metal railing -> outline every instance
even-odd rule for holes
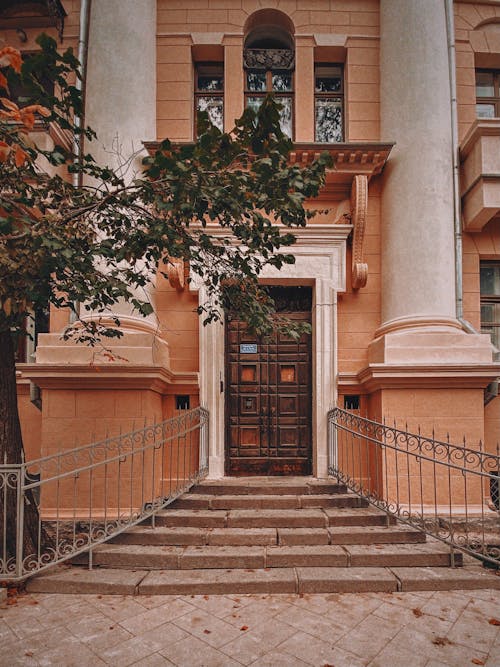
[[[468,447],[465,441],[459,445],[414,433],[368,419],[339,408],[334,408],[328,414],[329,473],[373,505],[394,517],[449,545],[451,550],[458,549],[496,566],[500,565],[500,510],[499,487],[500,460],[498,444],[493,452],[486,451],[481,443],[475,448]]]
[[[96,545],[151,517],[178,497],[204,476],[208,468],[208,411],[199,407],[168,420],[97,442],[17,465],[0,465],[0,580],[20,580],[89,550]]]

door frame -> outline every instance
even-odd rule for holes
[[[263,283],[282,285],[309,285],[313,287],[312,326],[312,436],[313,476],[324,479],[328,474],[327,429],[327,412],[335,403],[337,395],[337,294],[346,291],[346,243],[353,226],[347,224],[312,224],[294,231],[297,241],[293,248],[295,264],[285,264],[281,270],[266,267],[260,277]],[[200,318],[199,342],[200,360],[200,402],[210,413],[209,431],[209,479],[219,479],[225,476],[225,353],[224,321],[204,326]],[[194,275],[189,289],[198,291],[200,304],[206,299],[206,290],[200,277]],[[220,230],[220,236],[224,236],[224,230]],[[210,233],[219,233],[215,228]]]

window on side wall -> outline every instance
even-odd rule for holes
[[[481,332],[489,334],[492,342],[495,347],[500,350],[500,262],[485,261],[480,264],[480,290],[481,312]]]
[[[496,118],[500,117],[500,70],[491,70],[477,69],[476,74],[476,114],[478,118]]]
[[[335,64],[317,64],[315,68],[315,141],[322,143],[335,143],[344,141],[344,100],[343,69],[341,65]]]
[[[195,133],[198,137],[198,131],[196,127],[197,112],[206,111],[212,124],[222,132],[224,129],[224,68],[222,63],[197,63],[195,66]]]

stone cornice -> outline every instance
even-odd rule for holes
[[[426,364],[398,365],[388,364],[371,364],[357,373],[338,373],[338,380],[339,389],[343,388],[352,392],[367,393],[381,389],[391,389],[398,388],[402,389],[421,388],[484,388],[491,382],[500,376],[500,364],[438,364],[434,365]]]
[[[477,119],[471,126],[465,136],[460,145],[460,157],[462,162],[466,158],[479,138],[485,136],[500,136],[500,119],[496,118],[492,118],[490,119]]]
[[[18,372],[18,383],[26,379],[33,381],[38,386],[43,388],[102,389],[147,389],[162,394],[169,393],[169,388],[173,386],[192,385],[198,388],[199,380],[197,372],[177,372],[156,366],[121,364],[82,365],[68,364],[19,364],[17,368]]]
[[[374,142],[351,142],[347,143],[324,144],[320,143],[294,143],[289,158],[290,164],[301,164],[305,166],[312,163],[323,152],[328,152],[333,160],[333,169],[328,169],[325,188],[328,190],[330,186],[340,185],[349,187],[355,175],[365,175],[369,179],[381,173],[388,159],[394,143]],[[149,154],[153,155],[160,147],[160,141],[153,142],[145,141],[143,143]],[[173,144],[177,146],[187,145],[191,142]]]

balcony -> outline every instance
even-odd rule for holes
[[[460,147],[461,175],[461,192],[464,230],[470,232],[480,232],[500,211],[500,118],[492,119],[478,119],[469,130]]]

